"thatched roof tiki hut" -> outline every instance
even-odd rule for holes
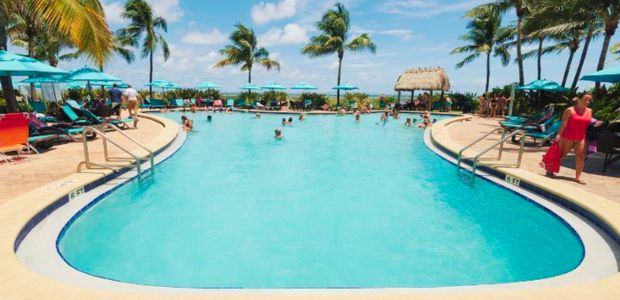
[[[414,93],[416,90],[429,91],[432,97],[433,91],[441,91],[441,100],[443,104],[444,93],[450,89],[449,79],[444,69],[439,67],[432,68],[428,68],[408,69],[398,78],[394,88],[398,93],[398,99],[400,103],[401,91],[411,91],[411,101],[413,104],[414,98]],[[432,107],[432,99],[427,105],[429,111]]]

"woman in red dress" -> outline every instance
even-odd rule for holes
[[[585,156],[586,152],[586,131],[593,121],[592,114],[592,110],[588,106],[592,100],[592,96],[588,93],[579,98],[573,98],[577,102],[574,106],[567,108],[562,115],[562,121],[557,139],[559,140],[560,146],[562,153],[562,157],[569,153],[571,149],[575,151],[575,168],[576,172],[575,181],[579,183],[584,184],[580,177],[584,167]],[[595,126],[599,126],[603,123],[598,121]]]

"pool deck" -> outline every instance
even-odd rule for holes
[[[38,154],[24,154],[21,160],[11,163],[0,163],[0,192],[0,205],[20,195],[35,189],[76,173],[77,164],[84,160],[83,142],[72,142],[54,146]],[[142,143],[147,143],[156,138],[164,132],[164,127],[152,120],[141,117],[136,130],[132,124],[124,132]],[[103,161],[103,146],[101,137],[97,138],[88,142],[92,161]],[[136,145],[116,132],[109,132],[108,135],[130,151],[139,151]],[[124,155],[121,151],[112,145],[109,149],[111,154],[115,156]]]
[[[611,200],[620,204],[620,163],[616,163],[609,166],[606,173],[602,172],[604,156],[600,153],[595,153],[588,156],[582,177],[586,184],[582,185],[573,180],[575,175],[574,164],[574,153],[571,152],[567,157],[562,160],[562,167],[554,180],[559,181],[572,187],[584,190]],[[499,126],[499,121],[504,120],[497,118],[480,118],[475,116],[469,121],[450,124],[446,128],[448,137],[457,144],[466,145],[472,141]],[[544,169],[539,166],[542,156],[547,151],[548,146],[543,147],[536,145],[528,138],[526,143],[521,169],[540,175],[545,175]],[[502,162],[516,162],[519,146],[508,141],[505,145]],[[486,148],[499,139],[500,134],[493,134],[471,148],[474,152]],[[485,157],[496,157],[498,152],[497,148],[488,153]]]
[[[590,282],[564,286],[544,287],[504,290],[499,289],[485,290],[470,289],[466,291],[454,292],[437,292],[432,289],[374,289],[338,290],[211,290],[206,293],[163,293],[138,290],[134,291],[121,292],[64,283],[42,275],[33,271],[21,263],[15,254],[14,245],[16,238],[23,227],[36,214],[54,201],[112,172],[108,170],[75,173],[75,167],[82,159],[81,144],[77,143],[66,146],[77,147],[67,168],[53,177],[43,179],[38,183],[32,183],[28,189],[22,187],[24,194],[16,197],[8,197],[0,207],[0,279],[0,299],[201,299],[402,299],[598,299],[618,299],[620,295],[620,273]],[[498,168],[503,172],[543,187],[547,190],[569,199],[595,215],[610,226],[616,233],[620,234],[620,205],[602,197],[566,183],[561,180],[550,179],[524,169]],[[178,126],[175,122],[151,116],[155,120],[151,133],[142,135],[149,127],[146,122],[140,124],[141,129],[135,130],[132,135],[144,142],[149,149],[158,150],[165,147],[177,136]],[[433,141],[452,152],[462,146],[450,137],[450,127],[465,118],[437,122],[431,132]],[[40,166],[34,170],[57,167],[54,163]],[[25,168],[35,160],[22,162],[16,165]],[[13,177],[13,173],[3,173],[2,178]],[[62,161],[70,159],[66,154]],[[18,188],[14,195],[21,194]],[[64,178],[62,172],[69,172]],[[31,173],[25,172],[31,176],[36,176]]]

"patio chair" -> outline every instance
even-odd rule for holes
[[[22,113],[10,113],[6,114],[0,115],[0,139],[0,158],[6,162],[13,160],[4,153],[13,152],[17,152],[18,158],[24,149],[31,149],[38,153],[28,141],[28,119],[26,114]]]
[[[304,102],[304,109],[306,109],[306,110],[310,108],[312,104],[312,100],[310,99],[305,99]]]
[[[545,130],[544,132],[530,131],[526,131],[524,139],[525,138],[529,137],[533,139],[535,144],[536,142],[537,144],[537,139],[540,139],[540,146],[544,146],[544,145],[552,140],[559,132],[561,121],[560,119],[556,119],[558,120],[554,120],[550,127]]]
[[[235,100],[235,107],[236,107],[240,108],[245,107],[245,100],[243,99],[239,99]]]
[[[227,99],[226,106],[229,107],[233,107],[234,105],[234,100],[232,99]]]
[[[30,103],[34,111],[41,114],[46,114],[47,110],[47,108],[44,102],[40,101],[34,101]]]
[[[212,99],[206,99],[205,101],[204,99],[204,103],[203,101],[205,107],[212,107],[214,104],[214,100]]]
[[[63,110],[67,114],[66,107],[69,106],[69,110],[74,111],[74,115],[77,116],[76,111],[79,112],[88,124],[86,125],[100,125],[106,122],[119,128],[124,129],[128,128],[127,123],[135,123],[136,119],[132,118],[127,118],[116,120],[115,119],[107,120],[96,115],[89,110],[84,108],[77,108],[73,106],[70,99],[64,107],[63,106]]]
[[[605,154],[603,165],[603,172],[606,172],[608,166],[616,161],[620,160],[620,122],[612,123],[604,129],[602,133],[598,138],[596,143],[597,145],[597,151]]]
[[[59,142],[61,136],[67,137],[70,141],[76,141],[75,135],[81,135],[85,129],[85,127],[72,127],[71,125],[63,124],[57,124],[49,126],[44,122],[37,118],[35,114],[31,113],[28,114],[29,128],[29,134],[30,138],[37,136],[55,135]],[[92,132],[88,138],[91,139],[96,137],[96,133]]]

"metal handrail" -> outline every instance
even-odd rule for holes
[[[462,161],[462,156],[463,152],[471,147],[484,139],[494,133],[498,131],[502,132],[502,139],[506,131],[501,127],[498,128],[496,128],[480,137],[473,141],[469,144],[467,145],[458,152],[457,163],[457,167],[458,167],[457,171],[460,170],[460,166]],[[501,158],[501,154],[500,152],[500,156]]]
[[[492,134],[499,131],[501,135],[500,139],[488,147],[481,151],[476,154],[475,156],[471,157],[472,161],[471,179],[473,181],[478,164],[483,158],[481,156],[487,153],[499,145],[498,157],[496,158],[497,162],[501,160],[504,148],[504,144],[506,140],[510,139],[518,134],[521,134],[520,146],[518,155],[517,162],[514,166],[518,168],[521,164],[524,150],[525,136],[525,130],[516,130],[507,135],[504,129],[500,127],[501,128],[496,128],[480,137],[475,140],[463,148],[458,152],[457,173],[461,170],[461,163],[463,159],[463,152]],[[494,158],[489,160],[495,160]]]
[[[125,165],[122,165],[109,163],[114,160],[128,160],[131,164],[135,164],[138,174],[138,179],[141,183],[142,177],[142,170],[141,166],[144,160],[144,159],[136,155],[127,149],[117,143],[109,137],[102,131],[107,127],[113,128],[142,148],[148,152],[151,165],[151,175],[154,170],[154,163],[153,152],[137,141],[123,132],[113,126],[109,126],[108,124],[104,124],[100,127],[101,130],[91,126],[85,128],[82,133],[84,154],[85,160],[79,163],[77,167],[77,171],[80,172],[83,165],[84,165],[89,169],[91,165],[109,169],[117,173],[116,167],[121,167]],[[102,137],[105,163],[95,162],[90,161],[90,158],[87,137],[90,132],[94,132]],[[131,157],[132,158],[113,158],[109,156],[107,144],[108,141]]]
[[[107,128],[111,128],[115,130],[117,132],[124,136],[149,153],[149,158],[152,169],[154,166],[154,155],[153,151],[152,151],[135,139],[127,134],[117,127],[109,124],[110,123],[106,123],[103,125],[103,129]]]
[[[502,134],[502,138],[490,146],[481,151],[475,156],[473,157],[472,166],[472,175],[476,176],[475,173],[477,166],[479,158],[500,144],[500,149],[498,157],[498,162],[501,158],[501,154],[503,150],[503,143],[507,140],[520,133],[521,135],[520,146],[517,161],[515,165],[516,168],[519,168],[522,161],[523,154],[524,150],[525,138],[525,130],[515,130],[507,136],[503,135]]]

